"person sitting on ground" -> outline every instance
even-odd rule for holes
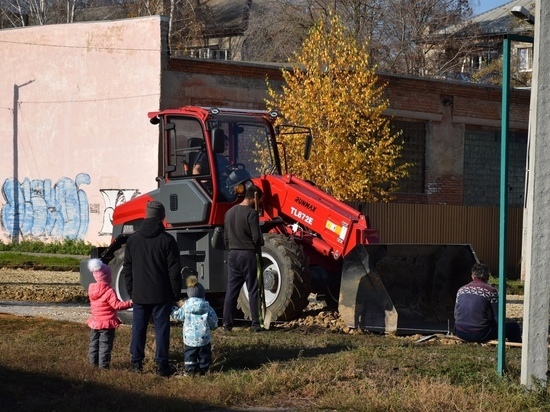
[[[171,316],[174,320],[183,322],[183,333],[185,369],[185,374],[190,375],[198,374],[205,375],[208,371],[212,360],[211,341],[211,330],[217,329],[218,318],[214,310],[205,299],[205,290],[203,286],[198,280],[196,276],[189,276],[186,281],[188,299],[184,302],[180,302],[172,308]]]
[[[477,263],[472,268],[471,275],[472,281],[459,289],[457,293],[454,312],[455,318],[455,324],[454,331],[456,336],[468,342],[482,342],[498,338],[498,300],[499,298],[497,289],[488,284],[490,273],[488,265]],[[521,342],[521,333],[519,325],[515,322],[506,322],[506,339],[512,342]]]

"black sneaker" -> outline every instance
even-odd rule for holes
[[[254,333],[258,333],[263,331],[263,328],[262,328],[258,326],[254,326],[256,327],[252,327],[251,330]]]
[[[134,362],[132,365],[132,372],[140,373],[143,372],[143,366],[141,362]]]
[[[167,377],[169,377],[173,375],[177,372],[177,370],[174,366],[170,365],[161,365],[163,366],[159,366],[157,370],[157,374],[160,376]]]
[[[232,331],[233,327],[232,325],[224,325],[222,326],[223,330],[224,330],[228,332]]]

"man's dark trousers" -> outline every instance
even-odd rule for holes
[[[472,342],[483,342],[489,340],[498,339],[498,325],[493,325],[489,331],[482,331],[477,333],[464,331],[460,330],[455,327],[455,334],[460,338],[467,341]],[[505,338],[512,342],[521,342],[522,340],[521,330],[519,324],[515,322],[506,322],[505,325]]]
[[[154,325],[156,346],[155,361],[158,366],[164,365],[168,365],[169,357],[170,321],[170,315],[172,306],[172,302],[160,304],[142,304],[134,303],[133,306],[132,331],[133,330],[130,350],[133,364],[142,362],[144,358],[146,335],[148,324],[152,316]]]
[[[254,250],[230,250],[228,254],[228,281],[223,314],[223,324],[233,326],[233,312],[236,306],[241,287],[246,283],[248,292],[251,317],[252,317],[252,328],[260,328],[258,313],[258,291],[257,264],[256,255]]]

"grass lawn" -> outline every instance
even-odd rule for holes
[[[0,315],[0,404],[5,411],[198,411],[246,410],[251,407],[285,408],[292,411],[326,410],[335,411],[550,411],[547,388],[529,392],[519,384],[521,348],[507,348],[507,372],[503,378],[496,374],[497,348],[493,346],[474,344],[444,344],[438,339],[416,344],[416,339],[368,334],[353,335],[332,333],[318,327],[302,328],[291,330],[276,329],[255,335],[246,328],[237,328],[230,332],[219,330],[213,331],[213,348],[214,360],[210,374],[204,377],[181,377],[161,378],[154,373],[154,337],[151,330],[146,351],[145,374],[136,374],[129,371],[129,352],[130,328],[124,325],[117,330],[111,370],[105,371],[90,368],[87,363],[87,347],[89,330],[84,324]],[[173,324],[171,340],[171,358],[180,365],[183,361],[181,324]]]

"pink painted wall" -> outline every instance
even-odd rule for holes
[[[149,123],[147,113],[160,107],[162,65],[162,17],[154,17],[104,22],[81,23],[0,30],[0,186],[0,240],[7,242],[14,233],[20,239],[80,238],[98,245],[109,244],[111,227],[110,217],[114,206],[139,192],[147,192],[157,187],[155,180],[158,167],[158,129]]]

